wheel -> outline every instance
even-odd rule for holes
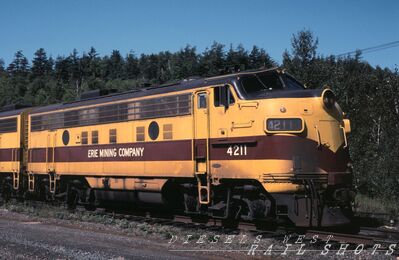
[[[66,197],[66,202],[65,200],[66,208],[69,210],[75,210],[77,206],[78,198],[78,194],[74,187],[68,184],[67,188]]]
[[[205,215],[192,215],[191,218],[192,222],[198,223],[205,224],[209,221],[209,217]]]
[[[5,181],[7,180],[3,180],[1,192],[1,196],[4,202],[8,202],[11,198],[12,188],[11,190],[10,184]]]
[[[91,204],[85,204],[84,207],[87,211],[95,211],[96,210],[96,206]]]
[[[224,228],[233,229],[237,229],[240,221],[236,219],[230,218],[222,220],[222,225]]]

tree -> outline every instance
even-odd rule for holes
[[[91,47],[88,53],[83,53],[82,57],[80,59],[80,65],[82,72],[84,78],[89,78],[93,79],[101,76],[101,58],[98,57],[98,54],[94,47]]]
[[[128,79],[137,79],[139,76],[140,72],[139,65],[139,61],[137,57],[135,56],[134,52],[131,52],[126,56],[125,61],[125,75],[124,77]]]
[[[4,61],[3,59],[0,59],[0,74],[4,73],[5,72]]]
[[[91,47],[88,53],[84,53],[80,59],[80,66],[82,77],[82,88],[84,91],[96,89],[103,89],[105,84],[101,76],[102,72],[101,59],[98,54],[94,47]]]
[[[122,78],[123,74],[124,59],[123,58],[118,50],[113,50],[111,55],[109,58],[105,59],[106,69],[106,75],[107,79],[113,79]]]
[[[293,36],[291,42],[293,50],[293,54],[294,58],[299,60],[302,64],[308,64],[313,60],[316,58],[316,52],[318,45],[318,41],[317,37],[315,37],[311,31],[307,30],[303,30],[294,35]]]
[[[21,50],[20,50],[16,52],[14,56],[14,60],[11,62],[7,68],[7,72],[12,76],[18,76],[25,77],[28,75],[29,71],[29,63],[27,59],[23,54]]]
[[[45,51],[42,47],[35,52],[34,57],[32,63],[31,74],[31,78],[33,79],[38,78],[42,78],[52,73],[52,60],[48,59]]]
[[[248,62],[249,60],[248,53],[245,49],[242,44],[239,44],[236,49],[233,49],[233,47],[231,44],[228,53],[227,51],[226,60],[226,64],[229,66],[236,66],[236,67],[241,69],[245,69],[249,67],[249,63]]]
[[[17,51],[15,54],[14,59],[7,68],[7,71],[10,76],[10,81],[7,87],[11,89],[6,91],[11,95],[9,102],[14,103],[21,102],[26,92],[28,83],[29,67],[29,63],[27,59],[23,54],[22,51]]]
[[[71,87],[75,89],[76,97],[79,97],[82,91],[83,76],[83,72],[81,66],[81,59],[78,54],[78,52],[75,48],[69,56],[68,59],[69,66],[68,71],[70,75],[70,79]]]
[[[314,75],[317,68],[315,65],[317,51],[318,41],[317,37],[315,37],[311,31],[307,30],[302,30],[293,35],[291,40],[291,44],[292,48],[290,54],[287,50],[283,54],[283,66],[293,73],[296,77],[310,87],[313,88],[319,87],[318,83],[314,79]]]
[[[139,67],[141,72],[140,75],[141,80],[146,83],[158,83],[158,60],[159,56],[155,54],[147,55],[143,54],[140,56],[139,63]]]
[[[249,63],[248,68],[251,69],[257,69],[262,67],[267,68],[271,68],[277,66],[277,63],[267,54],[265,50],[254,45],[248,57]]]
[[[171,66],[172,79],[182,79],[190,77],[199,75],[199,64],[198,60],[199,58],[196,52],[196,48],[186,44],[186,47],[180,50],[172,56],[170,67]]]
[[[224,45],[216,42],[213,42],[211,48],[206,48],[206,50],[205,50],[200,58],[200,72],[202,76],[213,76],[218,75],[220,74],[220,70],[224,69],[225,65],[225,54]]]

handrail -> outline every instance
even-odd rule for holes
[[[317,125],[313,126],[315,127],[317,135],[318,141],[317,139],[318,143],[318,146],[316,147],[320,148],[321,146],[321,138],[320,133],[318,129]]]
[[[343,133],[344,138],[344,142],[345,144],[343,148],[344,148],[344,149],[348,147],[347,136],[346,137],[345,127],[344,127],[340,125],[340,127]]]

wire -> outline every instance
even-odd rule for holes
[[[391,48],[398,47],[399,47],[399,41],[395,41],[391,42],[375,46],[353,51],[337,55],[334,56],[338,58],[348,56],[355,54],[359,52],[362,54],[364,54],[379,51]]]

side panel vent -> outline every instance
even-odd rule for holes
[[[173,139],[173,131],[172,124],[164,124],[163,127],[163,139],[165,140],[169,140]]]

